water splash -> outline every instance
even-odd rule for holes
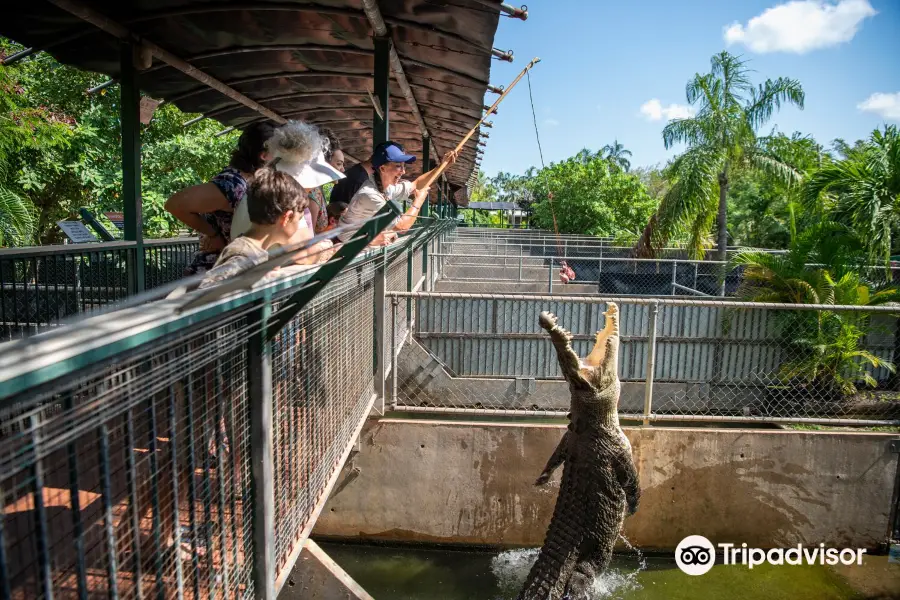
[[[491,569],[498,582],[498,587],[505,593],[512,591],[517,592],[523,586],[528,573],[537,559],[540,549],[536,548],[505,551],[494,557],[491,562]]]
[[[647,568],[646,561],[639,549],[633,546],[624,536],[620,536],[628,549],[637,559],[637,567],[633,568],[630,556],[616,555],[609,569],[594,580],[592,587],[592,596],[594,600],[607,600],[624,597],[623,595],[641,588],[638,578],[639,573]],[[540,548],[504,551],[491,560],[491,570],[496,578],[504,598],[515,598],[524,583],[529,571],[537,559]]]

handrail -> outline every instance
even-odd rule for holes
[[[7,248],[0,248],[0,259],[21,258],[27,258],[35,256],[81,254],[93,253],[111,250],[131,249],[136,247],[136,243],[132,241],[116,241],[114,242],[81,243],[41,246],[31,246]],[[198,243],[200,238],[194,237],[170,238],[145,240],[143,245],[152,247],[176,245],[189,245]]]
[[[0,407],[5,399],[41,384],[73,373],[107,359],[111,355],[129,351],[171,334],[241,308],[252,310],[260,300],[271,300],[282,292],[302,289],[328,262],[302,272],[267,283],[247,291],[237,292],[202,305],[183,310],[199,292],[190,292],[176,299],[162,300],[141,306],[115,310],[86,317],[78,315],[64,325],[27,338],[0,343]],[[373,248],[361,251],[345,268],[351,268],[382,256],[383,248]],[[389,245],[389,253],[406,251],[409,242]]]

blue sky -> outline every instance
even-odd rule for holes
[[[801,130],[827,145],[836,137],[856,141],[884,122],[900,123],[900,0],[804,0],[787,3],[777,0],[633,0],[626,2],[587,0],[531,0],[527,22],[502,17],[494,46],[515,51],[515,63],[494,61],[490,79],[494,85],[507,85],[533,56],[543,59],[530,76],[545,162],[561,160],[586,147],[596,150],[616,138],[633,152],[632,165],[645,166],[663,163],[676,152],[665,150],[660,133],[668,116],[686,114],[685,84],[697,72],[708,72],[710,57],[724,48],[749,60],[754,83],[781,76],[799,79],[806,93],[806,109],[784,108],[769,123],[788,133]],[[517,173],[540,163],[525,80],[505,99],[493,121],[482,167],[491,176],[502,170]],[[485,102],[492,103],[496,96],[489,93]]]

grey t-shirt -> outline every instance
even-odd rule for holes
[[[384,195],[378,190],[374,180],[370,177],[360,188],[353,197],[347,209],[340,219],[340,226],[354,226],[353,230],[341,234],[338,238],[342,243],[350,239],[363,224],[367,220],[373,216],[386,204],[387,200],[403,201],[413,193],[415,188],[414,183],[410,181],[401,181],[394,185],[388,187]],[[393,227],[396,220],[388,226]]]
[[[263,249],[259,241],[245,237],[239,237],[225,247],[214,267],[208,271],[199,288],[205,289],[237,275],[252,267],[265,262],[269,257],[268,251]],[[288,277],[317,267],[319,265],[288,265],[271,271],[254,284],[254,287],[282,277]]]
[[[200,289],[209,287],[234,276],[253,266],[260,264],[269,258],[268,252],[264,250],[259,241],[245,237],[239,237],[227,245],[222,251],[214,267],[208,271],[200,285]]]

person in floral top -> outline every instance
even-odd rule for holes
[[[235,208],[246,195],[253,173],[268,161],[266,143],[273,135],[276,127],[269,122],[255,123],[244,130],[227,166],[207,183],[193,186],[180,191],[167,200],[165,209],[186,225],[200,234],[200,250],[194,254],[190,263],[183,275],[203,274],[214,266],[223,248],[232,241],[231,228]]]

